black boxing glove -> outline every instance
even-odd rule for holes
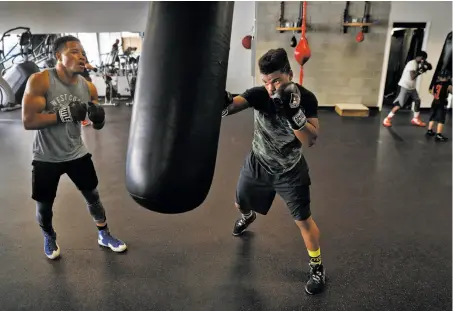
[[[232,94],[227,91],[225,91],[224,98],[224,104],[223,106],[222,117],[224,117],[228,115],[228,109],[229,105],[233,103],[233,98]]]
[[[57,122],[57,123],[78,122],[85,120],[87,112],[87,110],[86,105],[79,102],[71,102],[68,106],[61,109],[56,112]]]
[[[306,124],[307,119],[303,111],[300,106],[301,97],[299,87],[294,82],[290,82],[281,85],[272,97],[277,113],[283,116],[287,119],[290,126],[293,130],[300,130],[304,128]]]
[[[94,123],[101,123],[105,121],[105,112],[102,106],[94,104],[95,103],[89,102],[87,104],[88,109],[87,110],[89,119]]]
[[[92,127],[97,130],[99,130],[103,128],[105,124],[105,120],[100,123],[92,123]]]
[[[87,102],[88,112],[87,110],[89,119],[93,122],[93,128],[98,129],[102,129],[105,123],[105,111],[103,107],[99,105],[97,105],[91,102]]]
[[[426,72],[427,71],[432,70],[432,65],[430,63],[426,62],[424,62],[418,70],[417,72],[417,76],[422,74]]]

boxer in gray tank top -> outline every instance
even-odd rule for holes
[[[50,259],[58,258],[60,254],[60,249],[56,241],[57,237],[52,225],[53,211],[53,205],[61,175],[66,174],[81,192],[85,199],[89,211],[98,229],[98,244],[107,247],[116,252],[122,252],[127,249],[126,244],[111,235],[108,227],[104,208],[101,202],[97,188],[98,180],[92,159],[82,139],[81,132],[81,121],[85,120],[87,115],[92,122],[93,128],[98,130],[103,128],[105,121],[105,113],[102,107],[98,105],[97,91],[94,85],[84,79],[81,75],[85,69],[86,63],[86,57],[83,47],[77,38],[70,36],[66,36],[57,39],[54,44],[54,55],[57,60],[57,64],[55,68],[34,74],[29,78],[23,99],[22,121],[26,130],[36,130],[35,138],[33,144],[32,197],[36,202],[36,214],[38,223],[44,235],[44,253]]]
[[[88,151],[81,137],[81,126],[80,122],[70,122],[68,123],[62,123],[41,129],[36,131],[35,138],[33,145],[33,160],[48,162],[63,162],[77,159],[86,155]],[[86,103],[91,101],[90,91],[86,80],[81,76],[76,76],[78,80],[76,84],[67,84],[60,79],[57,74],[56,68],[48,70],[49,87],[46,96],[46,105],[45,110],[41,113],[55,113],[61,109],[68,106],[71,102],[79,102]]]

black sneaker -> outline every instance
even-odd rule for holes
[[[247,228],[251,223],[253,223],[256,218],[256,214],[253,210],[252,212],[252,215],[248,218],[246,218],[243,216],[236,221],[234,226],[233,233],[231,233],[235,236],[238,236],[242,234]]]
[[[313,265],[309,264],[310,268],[310,277],[305,287],[305,290],[307,294],[313,295],[321,293],[324,289],[325,285],[325,270],[322,264],[320,265]]]
[[[448,140],[449,139],[441,134],[437,134],[435,138],[435,141],[444,142]]]
[[[436,133],[432,131],[434,130],[429,130],[426,132],[426,136],[435,136],[436,134]]]

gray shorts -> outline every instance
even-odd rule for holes
[[[246,212],[252,210],[265,216],[270,209],[276,194],[279,194],[286,204],[289,209],[292,216],[295,220],[303,221],[311,216],[310,205],[310,185],[311,183],[307,166],[305,159],[302,157],[299,163],[291,170],[283,174],[271,175],[260,164],[253,152],[250,152],[245,161],[240,173],[236,193],[236,202],[240,207],[242,212]]]
[[[398,95],[396,99],[395,99],[393,103],[400,106],[400,107],[404,107],[406,104],[409,98],[410,98],[410,104],[411,106],[413,101],[414,102],[417,109],[417,105],[420,106],[420,99],[417,90],[415,89],[410,90],[405,88],[401,87]]]

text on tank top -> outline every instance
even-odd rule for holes
[[[88,151],[82,139],[81,132],[81,122],[70,122],[57,124],[36,131],[33,147],[33,160],[48,162],[63,162],[76,159],[86,155]],[[45,110],[41,113],[56,113],[58,110],[68,106],[71,102],[78,101],[84,103],[90,101],[90,93],[87,82],[80,75],[76,84],[70,85],[63,82],[58,76],[55,68],[47,70],[49,77],[49,88],[46,94],[46,105]]]

